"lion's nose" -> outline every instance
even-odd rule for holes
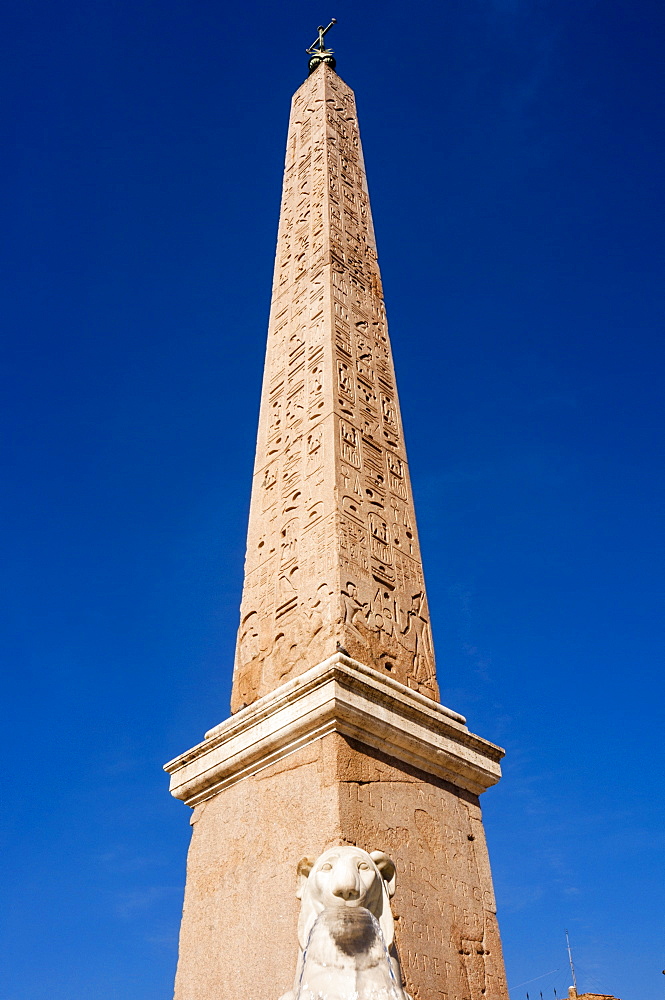
[[[359,891],[357,887],[346,882],[339,882],[334,886],[332,891],[334,895],[345,900],[357,899],[359,896]]]
[[[355,859],[351,859],[346,863],[339,863],[335,866],[334,879],[331,888],[332,894],[344,900],[350,900],[359,898],[360,893],[360,889],[356,865],[351,862]]]

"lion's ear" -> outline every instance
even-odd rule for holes
[[[392,897],[395,891],[396,875],[396,870],[394,862],[384,853],[380,851],[374,851],[369,854],[375,863],[381,874],[384,880],[389,897]]]
[[[304,857],[298,862],[297,869],[297,885],[296,898],[301,899],[308,878],[311,870],[315,862],[312,858]]]

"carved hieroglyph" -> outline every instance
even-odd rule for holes
[[[291,112],[248,535],[244,585],[231,706],[234,712],[342,648],[350,655],[434,699],[438,698],[430,624],[399,408],[353,93],[331,68],[321,64],[294,95]]]

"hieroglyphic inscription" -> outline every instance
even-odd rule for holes
[[[342,648],[355,657],[434,698],[438,696],[430,625],[392,360],[353,93],[330,68],[322,64],[294,95],[289,128],[258,438],[232,702],[234,711]]]

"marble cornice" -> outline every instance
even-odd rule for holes
[[[164,765],[171,777],[170,792],[192,807],[221,791],[330,733],[337,732],[478,795],[499,780],[501,773],[499,762],[505,751],[468,731],[464,717],[339,652],[222,722],[207,733],[203,742]]]

